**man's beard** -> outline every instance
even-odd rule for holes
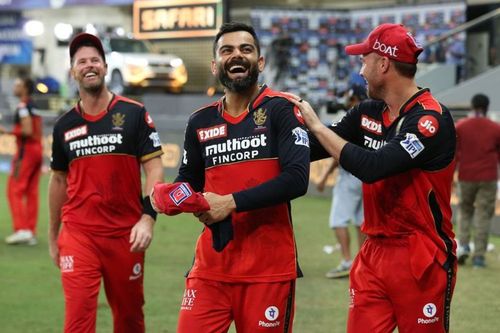
[[[232,79],[229,77],[227,69],[222,68],[222,65],[219,69],[218,78],[222,85],[232,92],[240,93],[245,91],[256,84],[258,80],[259,72],[257,66],[250,65],[248,74],[245,78]]]
[[[94,84],[91,84],[87,85],[83,84],[80,88],[80,89],[84,90],[88,93],[92,95],[96,95],[100,93],[103,89],[105,84],[104,83],[104,79],[103,79],[98,82]]]

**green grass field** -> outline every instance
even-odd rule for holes
[[[0,333],[13,333],[61,332],[62,328],[64,305],[58,269],[49,260],[46,237],[48,215],[47,206],[47,176],[42,177],[41,194],[41,206],[39,224],[39,244],[35,247],[5,246],[3,238],[12,231],[5,195],[6,175],[0,175],[0,235],[2,239],[0,244]],[[348,300],[348,280],[327,280],[323,274],[339,262],[338,252],[329,255],[323,252],[323,246],[335,243],[332,232],[326,227],[330,202],[328,198],[305,197],[294,201],[293,206],[294,222],[300,261],[305,277],[297,282],[296,311],[294,333],[330,333],[345,332],[345,325]],[[147,254],[145,278],[146,303],[145,308],[147,331],[155,333],[175,332],[178,311],[184,284],[183,274],[191,264],[195,241],[201,229],[201,225],[189,215],[170,218],[161,216],[156,224],[154,241]],[[497,248],[487,256],[488,269],[475,270],[468,266],[460,269],[452,306],[451,333],[468,333],[472,332],[489,333],[499,332],[500,298],[499,278],[500,274],[500,238],[492,236],[491,241]],[[112,332],[111,314],[101,291],[98,314],[97,332]]]

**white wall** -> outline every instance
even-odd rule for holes
[[[500,65],[495,68],[491,69],[484,73],[466,81],[450,89],[435,94],[435,96],[442,104],[449,105],[469,106],[472,96],[478,93],[482,93],[488,96],[490,100],[489,112],[490,116],[496,120],[500,119],[500,96],[499,92],[500,82]]]
[[[57,23],[69,23],[77,27],[83,27],[89,23],[104,23],[110,26],[121,26],[129,33],[132,29],[132,22],[131,7],[107,6],[90,6],[86,7],[76,6],[72,6],[59,9],[48,9],[30,10],[23,13],[26,18],[35,19],[44,23],[44,33],[38,36],[33,39],[33,48],[45,48],[45,63],[42,68],[36,56],[33,57],[33,75],[51,75],[61,82],[66,82],[69,65],[69,60],[68,47],[57,46],[57,41],[54,35],[54,28]]]

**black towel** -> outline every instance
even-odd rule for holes
[[[208,226],[212,233],[212,246],[217,252],[221,252],[226,246],[233,238],[233,228],[232,224],[231,215],[228,215],[225,219],[217,223],[212,224]]]

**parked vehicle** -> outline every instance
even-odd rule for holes
[[[188,79],[187,71],[182,59],[176,55],[170,54],[163,54],[154,52],[150,44],[146,41],[123,37],[105,37],[102,40],[106,55],[106,59],[108,66],[108,74],[106,77],[106,82],[110,90],[118,94],[122,94],[138,88],[161,88],[170,92],[180,92]]]

